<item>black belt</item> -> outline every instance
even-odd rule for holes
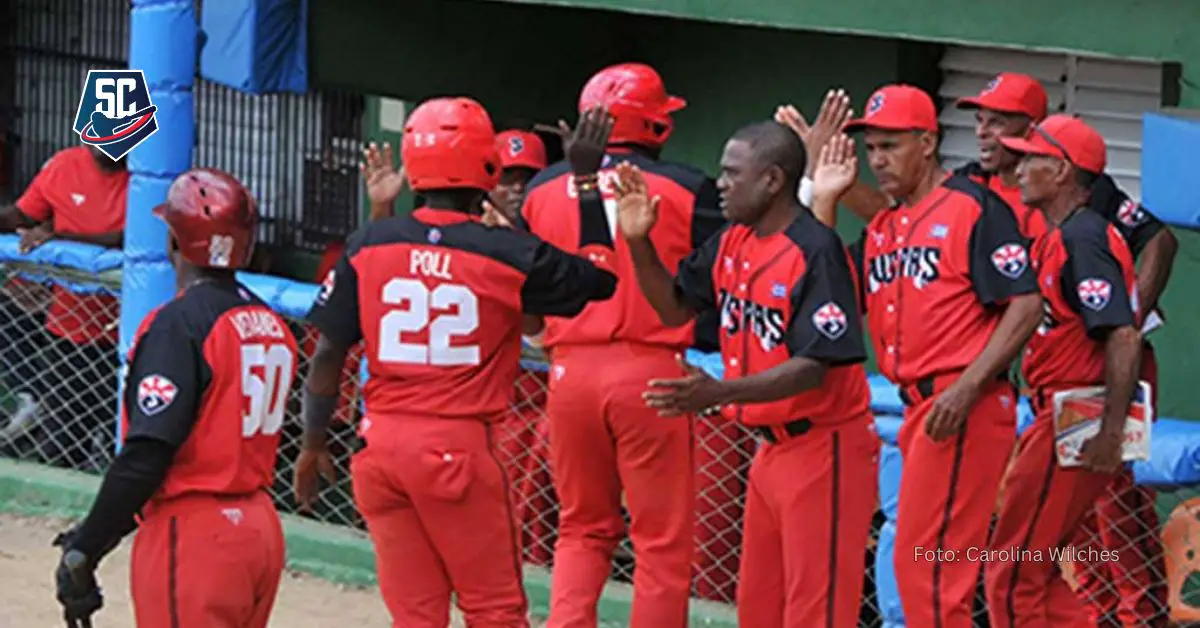
[[[788,439],[800,436],[806,433],[812,428],[813,424],[811,420],[807,419],[799,419],[777,426],[752,426],[753,433],[771,444],[777,444]]]
[[[911,386],[899,386],[899,396],[905,406],[910,406],[930,398],[937,392],[937,385],[939,378],[948,380],[962,373],[923,377]],[[1010,382],[1009,374],[1006,370],[1000,372],[994,377],[995,381]]]

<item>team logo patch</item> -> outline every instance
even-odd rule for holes
[[[885,93],[878,92],[873,94],[868,103],[867,108],[865,113],[866,117],[870,117],[878,113],[883,107],[885,103]]]
[[[785,285],[778,282],[774,282],[771,287],[771,293],[772,297],[779,298],[783,298],[787,296],[787,289]]]
[[[157,132],[156,106],[152,104],[149,91],[142,70],[90,70],[88,74],[77,111],[73,128],[83,143],[94,146],[114,161],[118,161],[139,145]]]
[[[1128,199],[1119,206],[1117,213],[1118,219],[1124,224],[1130,227],[1136,226],[1144,220],[1144,213],[1138,204]]]
[[[1021,244],[1009,243],[996,247],[991,256],[991,260],[997,271],[1010,279],[1016,279],[1024,272],[1028,265],[1028,257],[1025,249]]]
[[[1106,280],[1098,278],[1089,278],[1081,281],[1077,286],[1077,293],[1082,305],[1094,311],[1101,311],[1107,306],[1111,299],[1112,287],[1110,283]]]
[[[948,236],[949,230],[948,226],[943,224],[936,224],[931,228],[930,235],[931,238],[940,239],[944,239]]]
[[[321,285],[321,288],[317,299],[322,302],[327,302],[335,288],[336,282],[336,270],[331,268],[326,275]]]
[[[831,340],[836,340],[844,334],[848,326],[848,320],[844,311],[835,302],[831,301],[819,307],[813,315],[812,320],[814,325],[819,332]]]
[[[1003,77],[1001,76],[996,76],[987,84],[981,94],[988,94],[994,91],[1001,85]]]
[[[429,243],[433,244],[437,244],[442,238],[442,232],[438,228],[433,228],[428,231],[427,235],[427,239]]]
[[[525,147],[523,138],[514,136],[509,138],[508,143],[508,149],[511,156],[516,156],[522,153]]]
[[[139,382],[137,390],[137,403],[140,410],[147,416],[152,416],[166,409],[173,401],[177,395],[178,389],[170,379],[162,375],[153,374],[145,377]]]

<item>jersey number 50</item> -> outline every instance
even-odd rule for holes
[[[243,436],[249,438],[259,434],[270,436],[278,433],[282,425],[288,392],[292,384],[294,356],[290,348],[283,344],[245,344],[241,349],[242,390],[247,402],[248,409],[243,415]]]
[[[443,283],[430,290],[419,280],[408,278],[394,278],[385,284],[382,291],[382,300],[385,305],[398,306],[381,317],[378,360],[385,363],[426,364],[441,366],[479,365],[481,357],[479,345],[451,346],[451,337],[472,334],[479,326],[478,298],[466,285]],[[428,328],[428,344],[401,341],[402,333],[415,333]],[[453,308],[458,311],[432,315],[431,309],[447,311]]]

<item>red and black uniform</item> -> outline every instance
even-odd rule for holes
[[[736,418],[763,439],[750,470],[737,605],[740,626],[854,626],[860,610],[863,580],[861,571],[876,501],[879,441],[873,430],[866,375],[862,365],[866,357],[852,265],[838,235],[805,211],[784,231],[761,239],[748,226],[732,225],[680,264],[675,286],[694,312],[720,312],[720,345],[727,379],[762,373],[797,357],[817,361],[829,367],[820,387],[781,401],[736,406]]]
[[[898,385],[907,407],[898,442],[905,461],[898,506],[895,569],[906,621],[915,626],[970,626],[972,602],[980,568],[979,562],[925,558],[927,554],[960,557],[970,548],[984,547],[1003,473],[1015,440],[1016,398],[1005,371],[984,388],[959,434],[940,443],[926,437],[924,423],[935,399],[978,357],[996,329],[1008,299],[1038,290],[1029,268],[1027,248],[1010,208],[994,193],[965,177],[951,176],[914,206],[897,206],[876,215],[855,248],[861,270],[868,323],[880,371]]]
[[[233,280],[203,280],[190,286],[176,299],[151,313],[141,324],[131,348],[123,402],[123,448],[106,475],[92,510],[80,529],[74,546],[97,558],[134,527],[135,512],[142,515],[132,553],[131,590],[138,626],[180,626],[192,621],[203,625],[266,628],[284,564],[284,543],[279,519],[267,490],[273,482],[279,435],[296,366],[297,344],[285,321]]]
[[[695,493],[691,420],[663,421],[641,398],[649,379],[678,377],[681,373],[674,357],[690,346],[716,343],[697,343],[697,334],[711,339],[716,313],[676,329],[663,325],[639,288],[625,240],[617,235],[616,202],[612,192],[616,164],[627,160],[642,170],[651,196],[660,196],[659,219],[650,236],[664,264],[674,267],[724,225],[714,181],[698,170],[628,152],[609,151],[599,172],[600,194],[579,195],[565,161],[543,170],[529,184],[522,215],[531,232],[566,251],[582,254],[621,277],[612,300],[590,305],[574,320],[547,318],[543,342],[552,359],[548,404],[551,467],[561,506],[553,576],[550,626],[595,625],[596,605],[611,568],[612,554],[627,529],[622,514],[622,489],[632,522],[630,533],[638,554],[631,625],[670,628],[686,625],[694,539]]]
[[[1097,502],[1095,517],[1086,517],[1075,542],[1078,547],[1093,545],[1098,538],[1100,547],[1111,550],[1117,559],[1076,563],[1076,579],[1081,597],[1097,625],[1123,623],[1127,626],[1148,626],[1161,622],[1167,605],[1164,554],[1160,539],[1155,490],[1135,484],[1131,470],[1125,469],[1113,480],[1113,484]],[[1150,240],[1167,227],[1164,223],[1118,188],[1110,175],[1101,174],[1092,187],[1088,208],[1115,227],[1130,248],[1135,261]],[[984,171],[976,161],[955,171],[986,185],[1004,199],[1014,211],[1023,234],[1032,241],[1050,230],[1043,213],[1023,204],[1019,186],[1005,186],[1001,178]],[[1150,383],[1155,407],[1158,393],[1157,364],[1152,344],[1146,341],[1143,350],[1140,378]]]
[[[615,277],[521,232],[486,227],[463,212],[422,208],[407,216],[375,221],[351,237],[308,318],[335,345],[349,347],[364,339],[370,379],[364,390],[366,413],[360,430],[367,445],[351,461],[355,498],[374,539],[381,590],[396,626],[446,626],[452,591],[471,625],[525,626],[526,605],[521,582],[519,540],[512,511],[508,481],[496,456],[493,423],[505,416],[519,367],[521,313],[572,316],[590,301],[609,297],[615,288]]]
[[[1012,559],[989,563],[986,574],[991,626],[1027,628],[1089,625],[1082,604],[1063,579],[1051,551],[1069,544],[1079,525],[1111,483],[1114,476],[1081,468],[1061,468],[1056,460],[1052,397],[1058,391],[1083,386],[1105,385],[1105,340],[1110,330],[1136,324],[1136,288],[1133,258],[1120,233],[1101,216],[1082,207],[1037,241],[1033,250],[1033,264],[1046,308],[1043,321],[1027,347],[1022,366],[1023,374],[1033,391],[1031,399],[1036,416],[1034,423],[1021,437],[1018,456],[1005,481],[1005,494],[1027,496],[1029,499],[1005,499],[993,536],[992,547],[1022,552]]]

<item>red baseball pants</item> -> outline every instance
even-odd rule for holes
[[[143,627],[266,628],[284,567],[285,549],[280,520],[268,494],[261,492],[253,495],[233,498],[210,495],[187,496],[149,507],[135,537],[131,562],[131,593],[137,625]]]
[[[351,468],[356,503],[365,520],[375,547],[380,590],[396,628],[444,628],[449,624],[450,600],[453,592],[469,626],[476,628],[524,628],[528,626],[526,597],[522,586],[519,543],[508,482],[494,449],[492,426],[481,421],[417,416],[375,417],[365,436],[368,446],[353,457]]]
[[[1011,383],[997,380],[987,384],[958,434],[938,443],[926,436],[924,423],[938,394],[958,377],[954,374],[935,379],[922,396],[917,385],[904,390],[913,403],[907,408],[898,439],[904,462],[899,496],[894,564],[906,625],[933,628],[972,628],[972,606],[982,563],[965,558],[967,551],[985,548],[1003,474],[1011,456],[1016,434],[1016,399]]]
[[[807,433],[776,444],[764,444],[757,453],[750,470],[745,519],[744,541],[737,601],[738,625],[744,628],[856,628],[860,612],[866,547],[877,500],[879,438],[873,431],[869,415],[858,422],[834,427],[813,426]]]
[[[1093,513],[1088,514],[1075,540],[1077,547],[1092,547],[1098,550],[1110,550],[1111,561],[1079,562],[1075,564],[1078,594],[1096,628],[1121,627],[1134,628],[1166,626],[1169,618],[1165,559],[1155,504],[1157,495],[1153,489],[1136,485],[1131,471],[1125,470],[1120,473],[1100,498]],[[1153,404],[1157,412],[1157,364],[1153,349],[1147,344],[1142,357],[1140,378],[1152,384]],[[1087,556],[1097,556],[1092,551]]]
[[[637,555],[630,628],[681,628],[686,627],[693,546],[694,491],[692,453],[692,417],[662,418],[641,399],[650,379],[683,377],[672,349],[627,343],[606,345],[556,347],[553,352],[548,405],[552,475],[561,506],[551,593],[549,628],[589,628],[597,625],[596,606],[611,568],[612,554],[626,531],[622,513],[622,487],[631,520],[630,535]]]
[[[1089,625],[1082,604],[1063,578],[1055,551],[1068,546],[1083,521],[1114,477],[1081,468],[1064,468],[1058,465],[1055,450],[1052,408],[1035,403],[1036,421],[1021,437],[1016,460],[1005,478],[1005,498],[986,559],[985,582],[990,624],[994,628],[1054,628]]]

